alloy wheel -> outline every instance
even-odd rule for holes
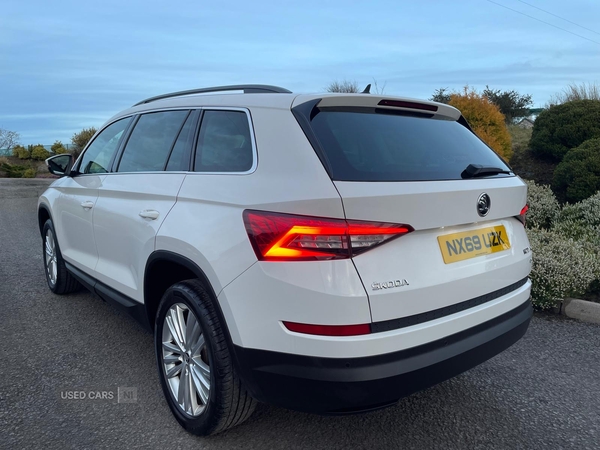
[[[163,373],[174,399],[183,412],[192,416],[199,416],[207,406],[210,396],[210,370],[207,345],[200,323],[194,313],[184,303],[176,303],[169,308],[164,319],[162,337],[162,355]]]

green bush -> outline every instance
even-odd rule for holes
[[[31,152],[31,158],[35,160],[42,161],[46,159],[50,156],[50,152],[49,152],[42,146],[38,145],[33,148]]]
[[[529,207],[526,218],[528,228],[538,228],[549,229],[558,217],[560,210],[559,204],[554,194],[548,185],[539,185],[532,181],[526,181],[528,188],[528,200],[527,202]]]
[[[586,141],[576,148],[571,149],[566,155],[561,163],[559,163],[555,170],[552,187],[562,201],[577,202],[588,198],[600,189],[600,138],[595,138]]]
[[[31,154],[29,150],[21,145],[16,145],[18,146],[13,147],[12,152],[13,156],[17,157],[22,160],[29,159],[31,158]]]
[[[51,151],[55,154],[60,154],[67,153],[68,150],[64,147],[63,143],[59,140],[57,140],[51,147]]]
[[[533,256],[533,264],[530,276],[532,283],[532,303],[539,309],[549,309],[555,306],[558,302],[566,297],[583,295],[600,274],[600,265],[598,256],[587,242],[575,240],[565,236],[558,232],[540,229],[529,229],[528,234]]]
[[[6,176],[10,178],[22,178],[24,173],[29,167],[20,165],[15,165],[3,162],[4,163],[0,163],[0,170],[6,173]]]
[[[36,169],[31,167],[25,170],[22,175],[23,178],[35,178],[37,173]]]
[[[570,149],[577,147],[589,139],[600,137],[600,100],[578,100],[554,106],[542,111],[535,121],[530,142],[530,148],[536,155],[561,161]]]

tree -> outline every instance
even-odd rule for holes
[[[67,150],[64,146],[62,142],[60,140],[56,140],[54,144],[51,147],[51,151],[55,154],[62,154],[67,152]]]
[[[497,153],[507,161],[509,160],[512,155],[511,138],[505,122],[505,118],[496,105],[492,103],[489,99],[466,86],[462,93],[453,93],[448,104],[458,109],[469,123],[474,132],[489,146]]]
[[[502,114],[505,116],[505,120],[507,124],[513,123],[513,119],[529,116],[530,112],[529,106],[532,106],[533,102],[530,94],[522,95],[515,90],[507,91],[495,90],[491,89],[486,84],[486,87],[481,94],[497,106]]]
[[[429,100],[432,101],[447,104],[450,102],[451,97],[452,93],[450,92],[448,88],[440,88],[435,90],[433,94],[430,98]]]
[[[341,82],[336,80],[330,83],[326,89],[327,92],[338,93],[360,93],[358,85],[356,81],[351,81],[345,80]]]
[[[600,137],[600,100],[577,100],[554,106],[541,112],[534,123],[530,145],[530,149],[535,155],[548,158],[557,161],[561,161],[570,149],[577,147],[589,139]]]
[[[19,133],[12,131],[0,128],[0,149],[11,149],[19,143],[20,137]]]
[[[74,149],[74,154],[77,155],[82,151],[93,136],[97,131],[95,127],[91,127],[89,128],[83,128],[80,132],[76,133],[72,136],[72,142]]]
[[[575,203],[589,197],[600,190],[600,138],[595,138],[586,141],[576,148],[569,150],[562,161],[557,167],[555,171],[552,187],[559,199]]]

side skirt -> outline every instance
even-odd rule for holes
[[[144,304],[138,302],[122,294],[110,287],[90,276],[85,273],[71,264],[65,261],[66,268],[77,280],[93,294],[103,300],[120,310],[125,312],[135,319],[148,331],[153,331],[148,321]]]

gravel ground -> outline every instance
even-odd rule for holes
[[[0,448],[166,448],[191,447],[213,449],[229,448],[260,449],[414,448],[418,449],[441,448],[600,448],[600,327],[554,316],[536,315],[526,336],[510,349],[484,364],[454,379],[400,401],[397,406],[367,414],[343,417],[323,417],[298,413],[261,404],[250,420],[241,426],[211,438],[198,438],[183,431],[172,417],[161,392],[156,370],[151,336],[131,319],[85,292],[63,297],[53,296],[44,283],[41,242],[36,223],[36,197],[43,185],[24,185],[17,189],[10,181],[0,180],[0,339]],[[119,387],[125,393],[136,391],[135,403],[117,403]],[[84,392],[85,399],[62,398],[75,392]]]

